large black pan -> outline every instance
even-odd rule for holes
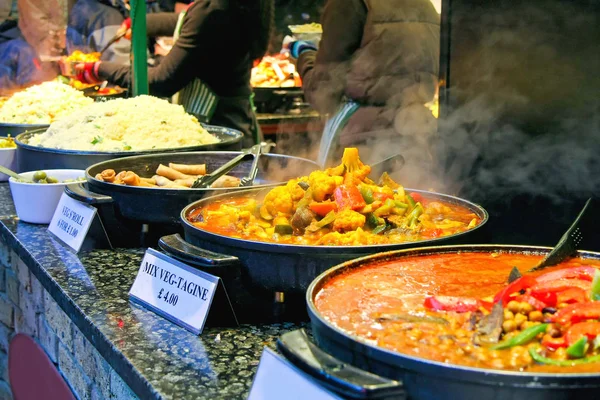
[[[550,248],[507,245],[466,245],[464,246],[444,246],[412,249],[383,253],[357,259],[334,267],[317,277],[308,288],[306,295],[314,339],[320,348],[340,360],[375,374],[395,380],[402,381],[409,398],[417,400],[452,399],[481,399],[542,400],[585,399],[599,398],[600,392],[600,373],[567,374],[545,373],[526,373],[475,368],[447,364],[414,357],[387,350],[354,337],[331,324],[316,308],[314,301],[319,291],[328,280],[341,273],[385,260],[393,260],[408,256],[472,251],[485,252],[502,251],[546,254]],[[586,258],[600,259],[600,253],[580,251],[579,256]],[[327,380],[327,373],[314,372],[322,379]]]
[[[194,246],[197,253],[202,254],[202,249],[218,253],[220,257],[210,254],[199,258],[197,264],[211,266],[227,263],[231,263],[232,259],[237,259],[242,268],[242,272],[253,287],[276,292],[303,293],[314,278],[333,265],[362,256],[380,252],[432,244],[453,243],[471,243],[485,240],[482,229],[489,218],[487,212],[480,206],[462,199],[447,195],[408,189],[408,191],[419,193],[426,198],[463,206],[475,213],[482,221],[480,225],[468,231],[454,235],[429,240],[383,245],[351,246],[319,246],[278,244],[238,239],[213,233],[197,228],[187,220],[187,216],[195,209],[224,198],[251,195],[260,195],[263,189],[252,189],[246,192],[237,192],[233,194],[223,194],[200,200],[187,206],[181,213],[181,222],[183,226],[186,242]],[[173,253],[185,253],[185,249],[179,252],[176,248]],[[165,250],[169,252],[169,246],[161,246]]]
[[[150,224],[154,223],[180,225],[180,211],[189,204],[208,195],[243,190],[248,188],[224,188],[168,189],[128,186],[110,183],[95,179],[96,175],[107,169],[112,169],[116,171],[132,171],[143,177],[152,177],[160,164],[178,163],[189,164],[206,164],[208,173],[213,171],[240,154],[240,152],[201,151],[201,152],[169,153],[153,154],[121,158],[101,162],[86,168],[86,186],[79,185],[69,189],[68,194],[81,201],[91,204],[99,202],[113,204],[118,215],[126,219]],[[306,175],[319,167],[316,163],[307,159],[271,153],[260,155],[255,187],[259,189],[276,185],[300,175]],[[252,162],[251,158],[242,162],[228,174],[240,178],[248,175]]]
[[[233,151],[240,150],[243,133],[233,129],[209,125],[204,125],[207,131],[214,135],[220,140],[216,143],[170,149],[160,149],[140,151],[108,152],[99,152],[57,149],[53,149],[30,145],[29,140],[34,135],[43,133],[46,129],[41,129],[22,133],[16,136],[18,167],[20,171],[31,171],[47,169],[85,169],[94,164],[108,160],[125,157],[148,154],[158,154],[172,152],[203,151],[214,150],[228,150]]]

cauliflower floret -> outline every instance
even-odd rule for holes
[[[293,201],[298,201],[304,197],[305,191],[298,185],[298,181],[299,183],[301,179],[291,179],[286,185],[286,187],[290,193],[291,196]]]
[[[364,231],[360,227],[356,231],[346,232],[347,233],[334,232],[330,232],[326,234],[318,240],[317,244],[320,245],[348,246],[354,246],[364,244],[373,244],[367,239],[371,236],[376,237],[372,235],[366,236]]]
[[[337,214],[336,218],[333,223],[333,230],[338,232],[353,231],[363,227],[366,221],[366,217],[363,215],[353,210],[349,209],[344,209]]]
[[[338,180],[334,177],[330,176],[326,173],[322,171],[313,171],[309,176],[309,184],[312,191],[312,195],[314,200],[318,202],[325,200],[326,196],[330,195],[334,192],[337,185]]]
[[[287,214],[291,214],[293,210],[293,203],[292,196],[286,186],[280,186],[271,190],[265,197],[263,205],[271,216],[275,216],[279,213]]]

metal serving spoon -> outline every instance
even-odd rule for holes
[[[528,271],[529,272],[538,271],[550,266],[557,264],[576,253],[578,245],[580,244],[583,239],[583,225],[581,224],[584,219],[583,218],[591,203],[592,199],[589,198],[571,226],[569,228],[563,235],[555,247],[540,263]]]

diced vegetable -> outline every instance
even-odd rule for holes
[[[325,201],[323,202],[314,202],[310,203],[309,208],[318,215],[324,217],[322,216],[326,216],[329,212],[338,210],[338,205],[336,202],[330,201]]]
[[[558,304],[565,303],[569,304],[576,303],[584,303],[588,301],[588,295],[586,291],[578,287],[572,287],[563,291],[556,293],[556,303]]]
[[[548,349],[552,351],[556,351],[559,348],[563,348],[568,346],[568,345],[564,336],[558,337],[559,338],[554,338],[550,335],[549,334],[545,334],[542,339],[541,344]]]
[[[536,310],[541,310],[548,306],[547,305],[547,304],[530,295],[524,294],[526,295],[519,295],[514,298],[515,301],[520,302],[524,302],[529,304]]]
[[[538,325],[534,325],[522,331],[518,334],[507,340],[496,345],[491,347],[492,350],[497,350],[509,348],[516,346],[523,345],[529,342],[534,339],[537,335],[546,331],[548,324],[540,324]]]
[[[590,319],[600,319],[600,302],[589,302],[585,303],[576,303],[558,310],[552,317],[553,321],[562,325],[565,325],[570,322],[575,323]]]
[[[375,201],[374,196],[373,190],[367,186],[365,185],[361,185],[358,187],[361,194],[366,203],[366,204],[370,204],[374,202]]]
[[[349,208],[353,210],[357,210],[361,209],[366,206],[366,203],[357,187],[353,185],[342,184],[334,190],[334,198],[339,210],[346,208]]]
[[[584,357],[586,353],[589,346],[587,337],[582,337],[569,346],[566,351],[567,355],[573,358],[580,358]]]
[[[331,210],[331,212],[320,220],[312,223],[305,229],[311,232],[315,232],[334,222],[337,216],[335,212]]]
[[[559,279],[554,281],[548,281],[540,282],[531,287],[531,292],[533,295],[541,293],[552,292],[561,292],[573,287],[577,287],[582,289],[586,292],[590,290],[591,286],[591,281],[578,279]]]
[[[501,300],[503,304],[507,304],[510,299],[511,295],[518,293],[522,290],[527,289],[536,283],[536,279],[529,275],[525,275],[511,283],[495,295],[493,302],[495,303]]]
[[[536,278],[537,282],[541,282],[554,281],[561,279],[571,279],[592,280],[597,270],[596,268],[588,266],[581,266],[579,267],[567,268],[547,273],[541,275]]]
[[[600,270],[596,269],[594,273],[591,290],[590,297],[592,301],[600,301]]]
[[[590,340],[594,340],[600,333],[600,322],[596,321],[588,321],[574,324],[570,327],[568,329],[564,336],[568,345],[572,345],[576,342],[583,337],[585,337]]]
[[[280,234],[284,235],[288,235],[293,233],[293,229],[291,225],[283,224],[278,224],[274,226],[274,232]]]
[[[580,364],[595,363],[600,362],[600,355],[591,356],[574,360],[560,360],[549,358],[542,356],[538,351],[539,348],[529,347],[529,353],[533,360],[539,363],[544,364],[560,366],[566,367]]]

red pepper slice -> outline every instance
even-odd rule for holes
[[[536,279],[539,283],[543,282],[554,281],[562,279],[572,279],[585,280],[592,281],[596,270],[596,268],[589,266],[581,266],[570,268],[562,269],[543,274],[537,277]]]
[[[409,193],[409,194],[413,199],[416,202],[421,202],[423,199],[422,195],[418,193]]]
[[[349,209],[356,210],[361,209],[365,207],[366,203],[359,190],[355,185],[347,184],[342,184],[335,189],[334,194],[334,199],[338,206],[338,209],[351,208]]]
[[[520,302],[526,302],[531,305],[534,309],[539,310],[541,310],[549,305],[532,296],[527,294],[523,294],[525,295],[520,295],[515,297],[514,300]]]
[[[535,293],[529,293],[529,295],[533,297],[546,304],[546,305],[550,307],[554,307],[557,303],[557,296],[555,292],[537,292]]]
[[[567,331],[565,335],[567,345],[570,345],[574,343],[582,337],[586,336],[590,341],[596,338],[596,336],[600,335],[600,322],[596,321],[586,321],[588,322],[583,322],[572,325]]]
[[[552,317],[553,322],[555,322],[564,325],[570,322],[575,323],[590,319],[600,319],[600,302],[588,302],[586,303],[576,303],[558,310]]]
[[[554,338],[548,334],[545,334],[542,339],[541,344],[547,348],[552,351],[554,351],[561,347],[568,347],[567,340],[566,342],[565,336],[557,337],[559,338]]]
[[[508,303],[512,294],[517,293],[534,285],[536,282],[535,278],[529,275],[526,275],[519,278],[511,283],[495,295],[493,302],[495,304],[501,300],[504,305]]]
[[[424,299],[424,306],[429,309],[437,311],[446,311],[465,312],[474,311],[482,307],[491,308],[491,304],[474,298],[449,296],[431,296]]]
[[[561,279],[557,280],[551,281],[546,281],[535,284],[531,289],[531,293],[534,294],[552,292],[562,292],[568,289],[573,288],[579,288],[587,292],[589,292],[591,288],[591,281],[586,280],[574,279]]]
[[[373,198],[376,202],[378,200],[384,202],[385,202],[386,199],[390,199],[393,198],[393,195],[388,193],[378,192],[373,191]]]
[[[323,202],[313,202],[309,204],[309,208],[318,215],[323,217],[332,211],[337,211],[338,207],[337,203],[332,201],[325,201]]]
[[[567,303],[567,304],[578,303],[584,303],[589,301],[588,292],[578,287],[572,287],[556,294],[556,304]]]
[[[425,238],[435,238],[439,237],[443,235],[443,230],[438,228],[434,228],[430,229],[423,229],[421,233],[421,236]]]

